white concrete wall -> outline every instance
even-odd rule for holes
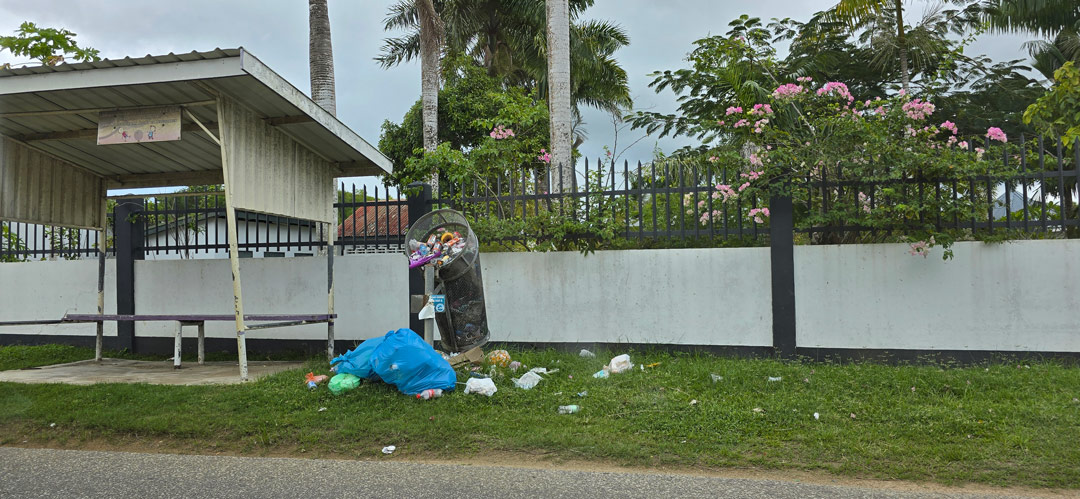
[[[797,330],[799,347],[1037,351],[1080,352],[1080,240],[1040,240],[990,244],[963,241],[954,245],[955,258],[943,262],[940,249],[934,249],[928,258],[908,255],[905,244],[823,246],[799,246],[795,248]]]
[[[406,259],[401,254],[335,256],[335,310],[338,315],[334,336],[339,340],[359,340],[382,335],[391,330],[408,326],[408,288]],[[136,261],[135,274],[136,311],[143,314],[233,314],[229,260]],[[242,259],[240,263],[245,314],[306,314],[325,313],[327,309],[326,257],[289,258]],[[325,324],[303,326],[250,331],[248,338],[305,339],[326,339]],[[142,336],[169,336],[175,333],[175,325],[159,322],[136,323],[136,334]],[[207,336],[235,337],[235,324],[230,322],[212,322],[206,326]]]
[[[798,341],[800,347],[899,349],[933,349],[1080,352],[1080,241],[1049,240],[997,244],[957,243],[954,260],[942,261],[938,249],[928,258],[908,256],[906,244],[795,247]],[[771,344],[771,285],[768,248],[602,251],[585,257],[577,253],[484,253],[482,257],[489,321],[494,341],[549,342],[618,342],[672,344],[766,346]],[[407,325],[407,271],[403,255],[396,254],[336,256],[337,339],[361,341]],[[57,261],[0,264],[0,320],[59,318],[65,312],[96,313],[96,261]],[[138,313],[232,313],[228,260],[137,261],[136,266],[136,299]],[[318,313],[326,310],[326,257],[247,259],[241,261],[246,313]],[[250,338],[324,339],[325,325],[251,331]],[[94,334],[93,324],[64,326],[0,328],[0,333],[54,334]],[[170,336],[173,326],[162,323],[138,323],[137,335]],[[113,261],[108,262],[107,312],[115,311]],[[210,336],[234,337],[231,322],[208,324]],[[107,334],[115,335],[115,325],[108,324]]]
[[[97,314],[98,260],[80,260],[34,261],[14,263],[0,263],[0,321],[33,320],[54,320],[62,318],[66,313]],[[0,334],[96,335],[96,323],[79,324],[20,326],[0,326]],[[106,260],[105,313],[111,314],[116,313],[115,289],[115,261]],[[105,336],[116,336],[116,323],[105,323]]]
[[[493,340],[536,342],[619,342],[664,344],[771,345],[771,300],[768,248],[734,248],[730,249],[692,249],[601,251],[585,256],[575,252],[536,253],[486,253],[481,255],[488,315]]]

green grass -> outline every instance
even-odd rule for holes
[[[325,363],[313,359],[303,369],[284,372],[246,385],[189,387],[109,384],[88,386],[0,384],[0,445],[30,439],[72,446],[91,439],[165,440],[200,450],[361,457],[377,456],[384,445],[397,445],[396,457],[450,457],[521,452],[527,458],[590,460],[629,465],[705,469],[732,467],[815,470],[860,477],[1080,489],[1080,367],[1051,362],[1020,364],[1000,362],[971,367],[812,363],[724,358],[703,354],[631,352],[634,363],[660,365],[596,380],[592,376],[612,355],[608,351],[591,360],[552,351],[512,351],[513,357],[530,366],[560,369],[529,392],[515,388],[507,374],[496,375],[499,391],[491,398],[455,391],[433,401],[417,401],[384,384],[371,383],[336,398],[323,388],[310,393],[302,384],[303,371],[326,372]],[[16,350],[52,349],[56,347],[5,347],[0,355],[4,366],[18,365]],[[579,414],[557,415],[557,406],[576,403],[583,408]],[[51,352],[22,354],[24,358],[41,358]],[[712,382],[712,373],[724,376],[722,381]]]
[[[0,370],[25,369],[35,367],[92,359],[94,355],[94,348],[54,344],[52,345],[28,346],[17,345],[11,346],[0,346]],[[103,357],[142,360],[165,360],[172,355],[148,355],[136,354],[126,351],[103,351]],[[299,352],[286,352],[267,356],[250,356],[249,360],[305,360],[305,355]],[[216,352],[207,352],[204,360],[211,361],[231,361],[236,359],[235,354]],[[198,353],[190,351],[185,351],[181,357],[183,362],[195,362]]]

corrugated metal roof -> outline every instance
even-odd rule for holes
[[[103,146],[96,146],[97,115],[100,110],[165,105],[182,105],[216,133],[217,112],[213,103],[218,93],[232,98],[327,161],[337,164],[339,176],[373,175],[393,170],[390,161],[367,142],[242,48],[96,61],[0,70],[0,134],[24,142],[39,150],[78,165],[106,178],[112,187],[179,185],[221,182],[220,147],[185,115],[181,141]]]

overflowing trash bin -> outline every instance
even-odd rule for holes
[[[453,352],[461,352],[486,343],[489,337],[481,270],[479,242],[463,214],[454,210],[442,209],[433,211],[411,223],[405,239],[407,243],[406,254],[410,260],[410,269],[433,266],[435,274],[435,284],[434,295],[445,295],[445,308],[441,311],[436,310],[435,317],[444,349]]]

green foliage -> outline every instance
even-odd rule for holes
[[[25,259],[17,255],[17,253],[25,251],[26,247],[19,236],[11,231],[8,225],[0,225],[0,253],[6,254],[0,254],[0,262],[15,262],[22,261]]]
[[[100,59],[98,51],[92,48],[79,47],[74,39],[76,34],[65,29],[41,28],[30,22],[23,22],[15,32],[15,36],[0,36],[0,50],[6,49],[16,56],[27,56],[38,61],[43,65],[53,66],[64,61],[64,57],[69,54],[77,61],[96,61]]]
[[[1041,97],[1025,111],[1023,117],[1024,123],[1030,124],[1041,133],[1055,137],[1061,137],[1068,148],[1072,148],[1076,140],[1080,138],[1080,70],[1070,60],[1055,72],[1055,81],[1053,87]]]

